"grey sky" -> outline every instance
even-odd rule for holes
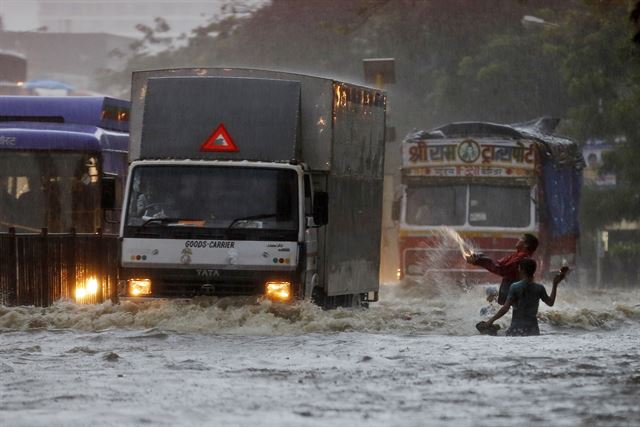
[[[3,18],[4,25],[7,30],[18,31],[23,31],[32,29],[37,27],[37,2],[34,0],[0,0],[0,14]]]
[[[33,30],[40,26],[38,18],[38,3],[50,1],[48,0],[0,0],[0,15],[3,19],[5,29],[11,31],[26,31]],[[166,4],[170,4],[175,5],[181,3],[180,0],[111,0],[107,2],[112,4],[116,11],[119,4],[144,3],[148,3],[150,8],[157,8],[157,16],[162,16],[163,8]],[[269,0],[211,0],[202,3],[218,4],[220,5],[237,2],[244,5],[256,5],[264,3]],[[91,0],[68,0],[80,3]],[[50,0],[51,1],[60,1],[58,0]]]

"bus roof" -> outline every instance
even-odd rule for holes
[[[128,147],[128,134],[123,132],[116,132],[92,126],[54,123],[37,123],[5,122],[0,124],[0,150],[42,150],[99,152],[107,150],[112,150],[126,152]]]
[[[19,122],[32,123],[60,123],[93,126],[99,128],[124,132],[129,132],[129,117],[130,105],[128,101],[107,97],[73,97],[4,96],[0,98],[0,122]]]

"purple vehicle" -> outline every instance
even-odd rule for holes
[[[129,118],[129,102],[107,97],[50,97],[0,96],[0,232],[5,232],[12,228],[18,233],[38,233],[45,227],[49,233],[68,232],[73,229],[79,233],[93,233],[101,230],[108,234],[117,232],[123,180],[127,169],[127,157]]]

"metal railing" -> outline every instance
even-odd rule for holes
[[[76,234],[73,230],[69,233],[57,234],[49,234],[45,228],[39,234],[17,234],[13,228],[7,233],[0,233],[0,305],[23,305],[48,306],[58,299],[69,299],[84,303],[99,303],[110,299],[115,302],[117,297],[118,236],[98,234]]]

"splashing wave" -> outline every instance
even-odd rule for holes
[[[0,330],[63,329],[98,331],[115,328],[138,329],[150,329],[176,332],[251,335],[272,335],[355,331],[406,334],[475,335],[474,325],[479,319],[479,309],[485,304],[483,287],[464,289],[454,287],[383,285],[381,290],[382,300],[367,310],[338,309],[325,311],[305,300],[288,305],[249,302],[241,298],[201,298],[191,302],[161,301],[140,304],[129,302],[120,304],[80,305],[67,301],[61,301],[48,308],[24,307],[0,307]],[[595,330],[606,330],[640,322],[640,304],[632,303],[639,300],[637,291],[612,290],[599,294],[578,289],[560,289],[556,307],[550,308],[542,305],[539,316],[543,332],[566,329]],[[508,325],[508,316],[502,324]]]

